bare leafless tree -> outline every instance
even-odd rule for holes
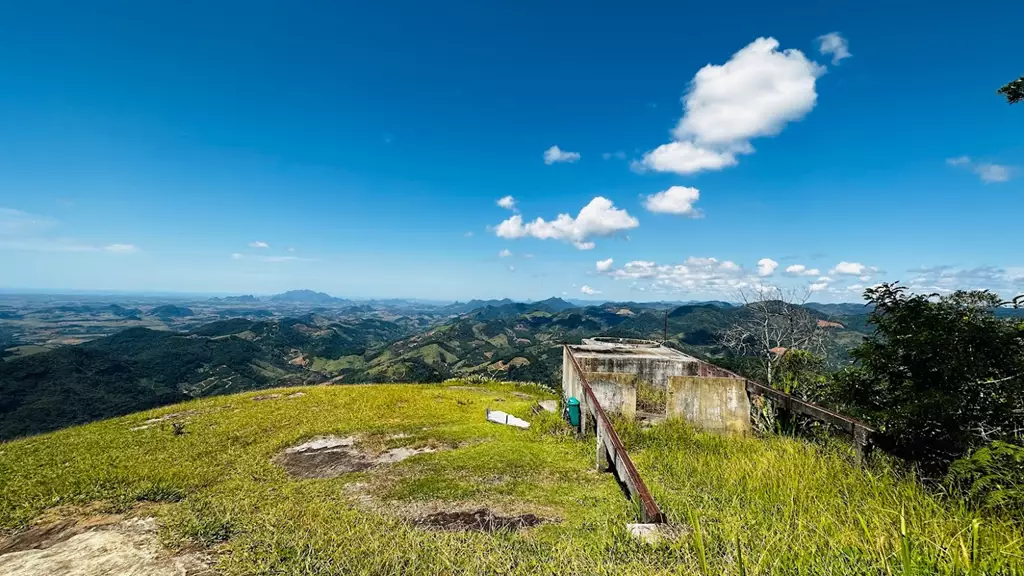
[[[810,299],[810,291],[802,293],[794,290],[787,291],[772,285],[760,285],[748,290],[742,290],[739,296],[745,308],[734,325],[724,332],[721,339],[723,345],[739,354],[758,357],[765,371],[768,386],[772,386],[777,367],[786,353],[792,350],[804,350],[823,356],[828,335],[827,326],[820,325],[816,316],[808,309],[802,306]]]

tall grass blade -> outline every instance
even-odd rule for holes
[[[698,515],[691,506],[688,510],[688,517],[693,530],[693,538],[701,571],[705,576],[711,576],[708,566],[705,545],[702,534]]]
[[[903,576],[910,576],[913,572],[913,561],[911,548],[911,544],[908,533],[905,512],[905,507],[901,507],[900,524],[900,560]]]
[[[739,569],[740,576],[746,576],[746,572],[740,536],[737,533],[736,543],[737,549],[737,553]]]

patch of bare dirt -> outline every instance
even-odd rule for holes
[[[485,507],[474,511],[452,512],[441,511],[415,519],[412,523],[421,528],[450,531],[478,531],[482,532],[513,531],[534,527],[550,520],[531,514],[524,514],[516,516],[498,516]]]
[[[161,546],[158,537],[158,526],[155,519],[150,517],[125,519],[117,514],[74,520],[66,519],[59,522],[36,526],[0,542],[0,573],[9,576],[105,576],[109,575],[138,576],[204,576],[213,574],[211,558],[194,553],[172,555]]]
[[[416,448],[404,447],[393,448],[378,454],[373,454],[356,446],[357,437],[346,437],[328,436],[319,437],[286,449],[275,458],[276,462],[286,470],[291,476],[308,479],[317,478],[333,478],[348,473],[362,471],[380,465],[396,463],[419,454],[436,452],[437,448],[425,447]]]

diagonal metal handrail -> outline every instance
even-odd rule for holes
[[[606,450],[609,463],[629,492],[631,497],[639,502],[642,521],[646,523],[665,523],[665,517],[654,500],[599,402],[576,359],[567,345],[563,345],[565,353],[569,358],[584,390],[586,410],[594,416],[597,432],[598,448]],[[586,414],[581,414],[582,418],[586,418]]]

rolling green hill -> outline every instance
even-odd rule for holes
[[[593,437],[580,441],[556,415],[530,411],[538,399],[551,397],[538,389],[497,383],[455,382],[446,385],[324,386],[207,398],[0,445],[0,574],[17,562],[32,558],[37,574],[56,572],[55,566],[155,546],[166,559],[202,553],[218,574],[532,574],[804,574],[1020,574],[1024,568],[1024,533],[1011,519],[982,515],[933,493],[880,460],[865,470],[852,464],[850,451],[786,437],[724,437],[696,432],[677,422],[645,428],[622,421],[617,424],[628,450],[669,522],[662,541],[651,545],[630,536],[625,525],[636,520],[638,511],[623,495],[613,476],[595,472]],[[56,536],[71,529],[82,533],[77,542],[102,534],[129,534],[120,548],[61,545]],[[5,546],[31,527],[58,542],[48,549],[5,554]],[[487,423],[483,411],[495,406],[532,422],[528,430]],[[148,521],[161,526],[162,541],[137,529]],[[464,519],[487,518],[489,522],[467,524]]]

